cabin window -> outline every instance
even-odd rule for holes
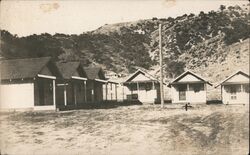
[[[243,87],[243,92],[249,93],[249,84],[244,84]]]
[[[204,84],[202,83],[199,83],[195,84],[191,84],[190,86],[190,90],[193,90],[195,92],[203,91],[204,89]]]
[[[139,84],[139,90],[145,90],[146,88],[145,89],[145,84]]]
[[[135,84],[129,84],[128,86],[131,91],[136,91],[137,89],[137,85]]]
[[[146,91],[148,91],[152,89],[152,84],[150,83],[146,83],[145,86]]]

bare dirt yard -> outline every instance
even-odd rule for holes
[[[242,106],[210,105],[195,107],[187,111],[178,106],[173,106],[169,105],[162,109],[158,105],[152,106],[138,106],[127,106],[110,109],[77,110],[60,112],[23,112],[1,113],[0,118],[1,154],[26,155],[80,155],[84,154],[93,155],[136,155],[140,154],[145,155],[214,155],[246,155],[249,151],[249,106]]]

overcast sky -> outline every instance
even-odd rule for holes
[[[179,15],[188,14],[192,12],[196,14],[202,11],[206,12],[212,10],[218,10],[220,5],[240,5],[247,4],[248,0],[229,0],[225,1],[219,0],[93,0],[49,0],[5,0],[0,2],[1,6],[0,11],[1,14],[0,19],[1,28],[9,31],[14,34],[18,34],[18,36],[26,36],[32,34],[38,34],[46,32],[52,34],[56,33],[74,34],[78,34],[96,29],[105,24],[110,24],[120,22],[124,22],[133,21],[141,19],[150,19],[153,17],[162,18],[175,17]]]

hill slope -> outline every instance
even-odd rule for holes
[[[25,37],[19,37],[1,29],[1,56],[9,59],[14,58],[31,57],[52,56],[55,60],[68,61],[80,61],[87,65],[101,65],[104,69],[126,74],[132,72],[139,67],[157,72],[158,65],[158,25],[162,23],[164,60],[166,76],[170,78],[177,76],[186,68],[205,74],[212,80],[222,79],[224,76],[217,77],[218,70],[218,66],[225,66],[219,69],[223,73],[231,72],[237,69],[248,67],[249,47],[249,27],[248,23],[249,15],[247,6],[241,7],[237,6],[225,8],[222,6],[219,11],[211,11],[207,13],[202,12],[198,15],[193,14],[180,16],[176,18],[158,19],[156,18],[131,22],[105,25],[94,31],[81,34],[82,35],[73,35],[59,34],[51,35],[46,33],[39,35],[33,35]]]

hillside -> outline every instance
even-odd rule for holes
[[[227,74],[241,68],[249,71],[249,29],[248,18],[249,20],[248,6],[234,6],[226,7],[222,6],[216,11],[211,11],[207,13],[201,12],[197,15],[192,14],[180,16],[175,18],[170,17],[159,19],[155,18],[124,23],[105,25],[92,32],[88,32],[78,35],[56,34],[52,35],[47,33],[36,35],[36,34],[24,37],[19,37],[1,29],[1,57],[9,59],[16,58],[31,57],[52,56],[55,60],[66,61],[80,61],[84,64],[89,65],[100,65],[106,70],[127,74],[133,72],[136,68],[141,67],[157,74],[158,65],[158,25],[162,23],[164,60],[166,76],[168,78],[174,77],[181,73],[184,69],[191,69],[199,73],[206,74],[210,80],[217,82],[225,75],[217,73],[223,73]]]

